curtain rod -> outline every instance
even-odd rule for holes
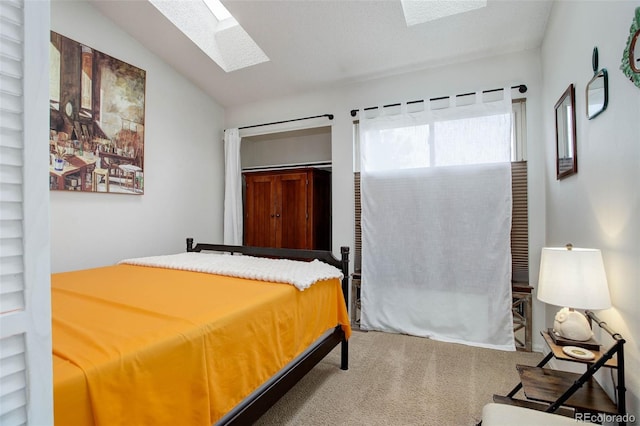
[[[298,121],[319,118],[326,117],[330,120],[333,120],[334,116],[333,114],[323,114],[321,115],[313,116],[293,119],[267,123],[252,125],[237,128],[240,130],[245,129],[265,126],[272,125],[281,124],[285,123]]]
[[[250,172],[257,171],[262,171],[279,170],[295,168],[329,168],[333,165],[331,161],[318,161],[316,162],[309,162],[293,163],[273,165],[260,166],[256,166],[242,167],[242,172],[246,171]]]
[[[526,93],[528,89],[526,85],[521,84],[510,87],[513,89],[518,89],[520,93]],[[436,101],[446,99],[451,96],[441,96],[443,97],[430,98],[429,101]],[[503,90],[503,88],[499,88],[495,89],[485,90],[481,93],[488,93]],[[383,105],[383,108],[399,106],[402,104],[400,103],[391,104]],[[360,109],[352,109],[350,113],[352,117],[355,117],[359,110]],[[414,101],[405,102],[408,104],[412,104],[416,103],[425,102],[425,100],[416,100]],[[467,93],[456,95],[457,97],[473,95],[476,92]],[[366,111],[376,109],[379,107],[377,106],[369,107],[363,109]]]

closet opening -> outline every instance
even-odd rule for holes
[[[244,223],[243,244],[253,246],[304,249],[331,250],[332,239],[331,202],[331,126],[323,126],[242,137],[240,152],[242,170],[243,192],[243,213]]]

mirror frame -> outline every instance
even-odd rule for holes
[[[556,174],[557,180],[559,180],[577,173],[577,155],[575,97],[575,88],[572,82],[561,96],[554,106],[555,112],[556,136]],[[572,151],[572,157],[561,157],[562,152]]]
[[[609,95],[608,92],[608,74],[606,69],[602,69],[598,72],[598,51],[597,47],[594,47],[592,55],[592,67],[594,74],[593,78],[587,83],[585,90],[585,101],[586,115],[590,121],[591,120],[603,112],[607,108]],[[603,86],[602,89],[603,91],[601,99],[597,99],[598,103],[595,108],[590,109],[591,102],[594,100],[594,90],[590,90],[599,80],[597,79],[602,79],[601,81]],[[590,92],[592,92],[592,96],[590,98]]]
[[[640,58],[634,58],[634,50],[639,42],[640,44],[640,7],[635,9],[634,17],[629,31],[629,35],[625,49],[623,53],[622,62],[620,68],[625,75],[640,89],[640,63],[636,63]]]
[[[634,35],[631,42],[629,49],[629,61],[631,69],[636,73],[640,73],[640,57],[636,58],[634,54],[636,50],[636,46],[640,35],[640,28]]]

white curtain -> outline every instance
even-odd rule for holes
[[[241,168],[240,153],[241,139],[237,128],[225,129],[224,136],[225,166],[225,187],[224,210],[224,227],[223,232],[224,244],[235,245],[242,245],[243,239],[243,218]]]
[[[403,333],[476,346],[515,351],[511,307],[511,254],[510,250],[511,200],[510,148],[511,144],[511,91],[504,89],[500,100],[486,101],[482,93],[474,94],[475,102],[464,106],[449,106],[438,109],[428,103],[423,111],[409,114],[404,106],[400,114],[360,119],[362,228],[362,328]]]

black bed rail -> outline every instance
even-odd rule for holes
[[[349,306],[348,300],[349,282],[349,247],[345,246],[341,246],[341,258],[337,259],[331,251],[263,247],[197,243],[194,247],[193,242],[193,238],[186,238],[186,245],[187,252],[215,251],[220,252],[226,252],[232,254],[238,253],[251,256],[277,258],[301,260],[310,260],[317,259],[336,267],[341,270],[343,275],[342,284],[342,290],[346,305]]]
[[[194,247],[193,242],[193,238],[187,238],[187,252],[215,251],[226,252],[233,254],[237,253],[262,257],[283,258],[289,259],[308,260],[319,259],[342,270],[344,275],[348,277],[349,247],[345,246],[341,247],[341,259],[337,259],[331,251],[280,248],[245,246],[214,244],[209,244],[197,243]]]

